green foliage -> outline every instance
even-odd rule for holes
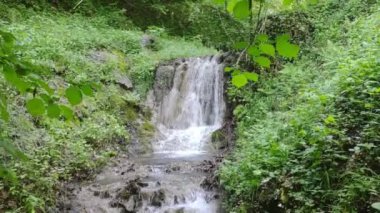
[[[82,99],[82,93],[80,89],[78,87],[74,86],[70,86],[70,87],[66,89],[65,94],[68,100],[71,105],[77,105],[81,103]]]
[[[190,40],[168,36],[162,28],[151,28],[150,33],[154,34],[160,45],[156,51],[141,48],[142,32],[135,29],[120,11],[114,9],[100,8],[97,14],[90,18],[79,14],[70,14],[47,10],[36,12],[25,7],[0,4],[4,17],[13,16],[5,13],[17,11],[25,16],[1,20],[1,30],[11,32],[14,37],[4,32],[7,42],[2,38],[1,45],[6,51],[10,40],[14,43],[12,50],[17,63],[5,63],[11,66],[3,66],[4,57],[1,57],[0,86],[0,211],[17,210],[21,212],[42,211],[46,206],[54,205],[59,182],[91,177],[95,169],[103,164],[119,150],[125,149],[129,139],[129,134],[125,124],[140,127],[135,121],[142,118],[140,103],[153,82],[155,66],[162,61],[181,57],[215,55],[216,50],[204,47],[198,39]],[[133,83],[134,91],[126,91],[116,83],[119,76],[128,76]],[[147,145],[153,128],[145,121],[141,127],[141,136]]]
[[[240,88],[246,85],[249,81],[256,82],[257,82],[259,78],[258,74],[246,71],[241,71],[241,70],[230,67],[226,67],[225,70],[225,72],[231,72],[232,77],[231,82],[232,84],[238,88]]]
[[[44,101],[38,98],[34,98],[29,100],[26,103],[26,107],[29,113],[34,116],[40,116],[44,114],[45,112],[45,106]]]
[[[261,77],[261,81],[256,84],[257,91],[241,91],[237,93],[234,88],[229,88],[229,97],[241,104],[233,112],[238,121],[236,149],[231,157],[226,160],[220,172],[221,182],[228,195],[227,205],[231,212],[262,212],[266,211],[279,212],[374,212],[372,204],[380,201],[380,170],[378,162],[380,153],[379,140],[380,123],[378,93],[380,74],[378,59],[380,55],[379,46],[380,39],[377,28],[380,18],[379,10],[370,15],[363,13],[352,22],[346,21],[337,30],[334,20],[324,23],[329,25],[318,29],[313,49],[295,64],[288,64],[275,76]],[[339,10],[318,14],[328,20],[343,12]],[[350,0],[347,4],[355,5],[362,3]],[[320,17],[312,21],[320,21]],[[334,34],[342,31],[346,33]]]
[[[237,2],[236,3],[233,8],[233,13],[235,17],[239,19],[243,19],[249,17],[250,13],[250,9],[248,0],[241,0]]]
[[[283,36],[278,36],[276,40],[276,48],[279,54],[284,57],[289,58],[293,58],[297,57],[300,49],[297,45],[292,44],[289,42],[290,36],[288,35],[281,35]]]

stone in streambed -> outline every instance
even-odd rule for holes
[[[165,193],[163,189],[161,189],[159,190],[154,192],[151,198],[150,203],[152,206],[161,207],[164,202],[166,197]]]

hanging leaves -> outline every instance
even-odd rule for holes
[[[249,47],[247,51],[248,54],[254,57],[257,56],[261,55],[260,54],[260,51],[258,47],[255,45],[253,45]]]
[[[249,3],[248,0],[241,0],[235,4],[233,11],[234,16],[239,19],[244,19],[248,17],[249,17],[250,13]]]
[[[276,47],[278,54],[286,58],[290,58],[289,59],[297,57],[300,49],[298,45],[291,44],[289,41],[290,37],[288,34],[284,34],[277,37],[276,42]]]
[[[71,105],[77,105],[81,103],[82,99],[82,93],[80,89],[78,87],[74,86],[70,86],[70,87],[66,89],[65,94],[66,97]]]
[[[275,55],[275,49],[273,45],[269,44],[260,44],[259,46],[260,50],[262,53],[267,55],[272,56],[274,57]]]
[[[246,85],[249,81],[256,82],[257,82],[259,77],[258,76],[256,73],[254,73],[246,71],[241,71],[241,70],[230,67],[226,67],[225,70],[225,72],[227,72],[231,73],[232,78],[231,82],[235,87],[240,88]]]
[[[44,101],[38,98],[35,98],[28,100],[26,104],[26,107],[29,113],[34,116],[40,116],[44,114],[45,112],[45,106]]]
[[[47,108],[47,113],[48,117],[53,118],[59,118],[60,116],[61,110],[57,104],[50,104]]]
[[[232,81],[231,81],[234,86],[238,88],[240,88],[244,86],[248,83],[248,81],[245,75],[243,74],[238,74],[240,75],[236,75],[232,77]]]
[[[61,105],[59,106],[61,111],[62,116],[64,116],[66,120],[72,120],[74,117],[74,113],[71,108],[68,107],[64,105]]]
[[[271,62],[269,58],[262,56],[260,56],[255,58],[254,57],[254,61],[260,65],[262,67],[266,68],[270,68],[270,66]]]
[[[93,97],[94,95],[93,89],[92,89],[91,85],[87,84],[83,85],[80,87],[82,91],[83,94],[87,96]]]
[[[252,82],[257,82],[259,78],[258,74],[250,72],[244,72],[245,77],[249,80],[254,81]]]

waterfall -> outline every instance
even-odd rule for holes
[[[156,121],[160,134],[159,140],[153,144],[155,153],[164,153],[170,152],[174,154],[183,154],[187,155],[206,152],[209,151],[207,144],[213,131],[221,127],[225,109],[225,105],[223,95],[223,65],[218,62],[217,57],[207,57],[203,58],[192,58],[178,63],[173,72],[172,79],[169,79],[171,88],[165,94],[161,96],[161,100],[156,100]]]
[[[152,142],[153,152],[142,152],[132,156],[127,156],[118,160],[118,164],[109,167],[96,176],[95,183],[80,187],[75,196],[75,203],[80,203],[74,212],[88,212],[99,213],[103,212],[170,213],[180,212],[189,213],[222,213],[217,187],[206,187],[212,185],[208,178],[210,168],[214,166],[213,161],[217,150],[213,149],[210,140],[213,132],[221,127],[225,111],[225,105],[223,97],[223,65],[218,62],[218,57],[203,57],[179,60],[157,67],[154,89],[150,101],[150,106],[154,109],[153,118],[157,128],[157,135]]]

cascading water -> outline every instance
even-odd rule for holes
[[[177,67],[173,79],[173,85],[169,93],[159,100],[156,109],[156,117],[158,129],[162,135],[161,139],[153,145],[155,153],[170,153],[174,157],[180,155],[187,155],[204,153],[210,151],[207,146],[212,132],[219,128],[222,125],[225,108],[223,97],[223,78],[222,65],[218,63],[215,57],[211,58],[194,58],[187,61]]]
[[[166,79],[171,84],[165,94],[156,97],[155,118],[158,131],[158,139],[153,144],[155,158],[164,163],[178,165],[181,171],[176,173],[165,174],[161,177],[169,184],[165,187],[169,194],[176,196],[180,196],[184,199],[182,203],[170,203],[165,207],[161,207],[156,211],[161,212],[180,208],[182,212],[206,212],[204,213],[220,212],[218,202],[211,199],[215,192],[206,192],[200,187],[200,183],[204,177],[204,174],[193,171],[194,165],[198,164],[204,160],[209,159],[215,154],[210,142],[211,136],[213,132],[221,127],[223,120],[225,110],[225,106],[223,94],[223,65],[219,63],[216,57],[207,57],[203,58],[194,58],[183,61],[176,66],[174,70],[171,78]]]
[[[119,212],[174,213],[178,212],[195,213],[217,213],[221,212],[217,194],[213,189],[205,190],[200,185],[207,175],[202,169],[201,163],[213,159],[216,152],[210,142],[212,133],[222,126],[225,109],[225,104],[223,98],[223,65],[218,62],[218,57],[203,57],[177,61],[169,65],[159,67],[156,73],[156,81],[154,87],[154,122],[157,128],[157,135],[152,143],[153,152],[148,154],[141,154],[125,160],[120,160],[117,165],[106,169],[96,177],[95,183],[80,188],[76,194],[75,200],[79,205],[75,212]]]

